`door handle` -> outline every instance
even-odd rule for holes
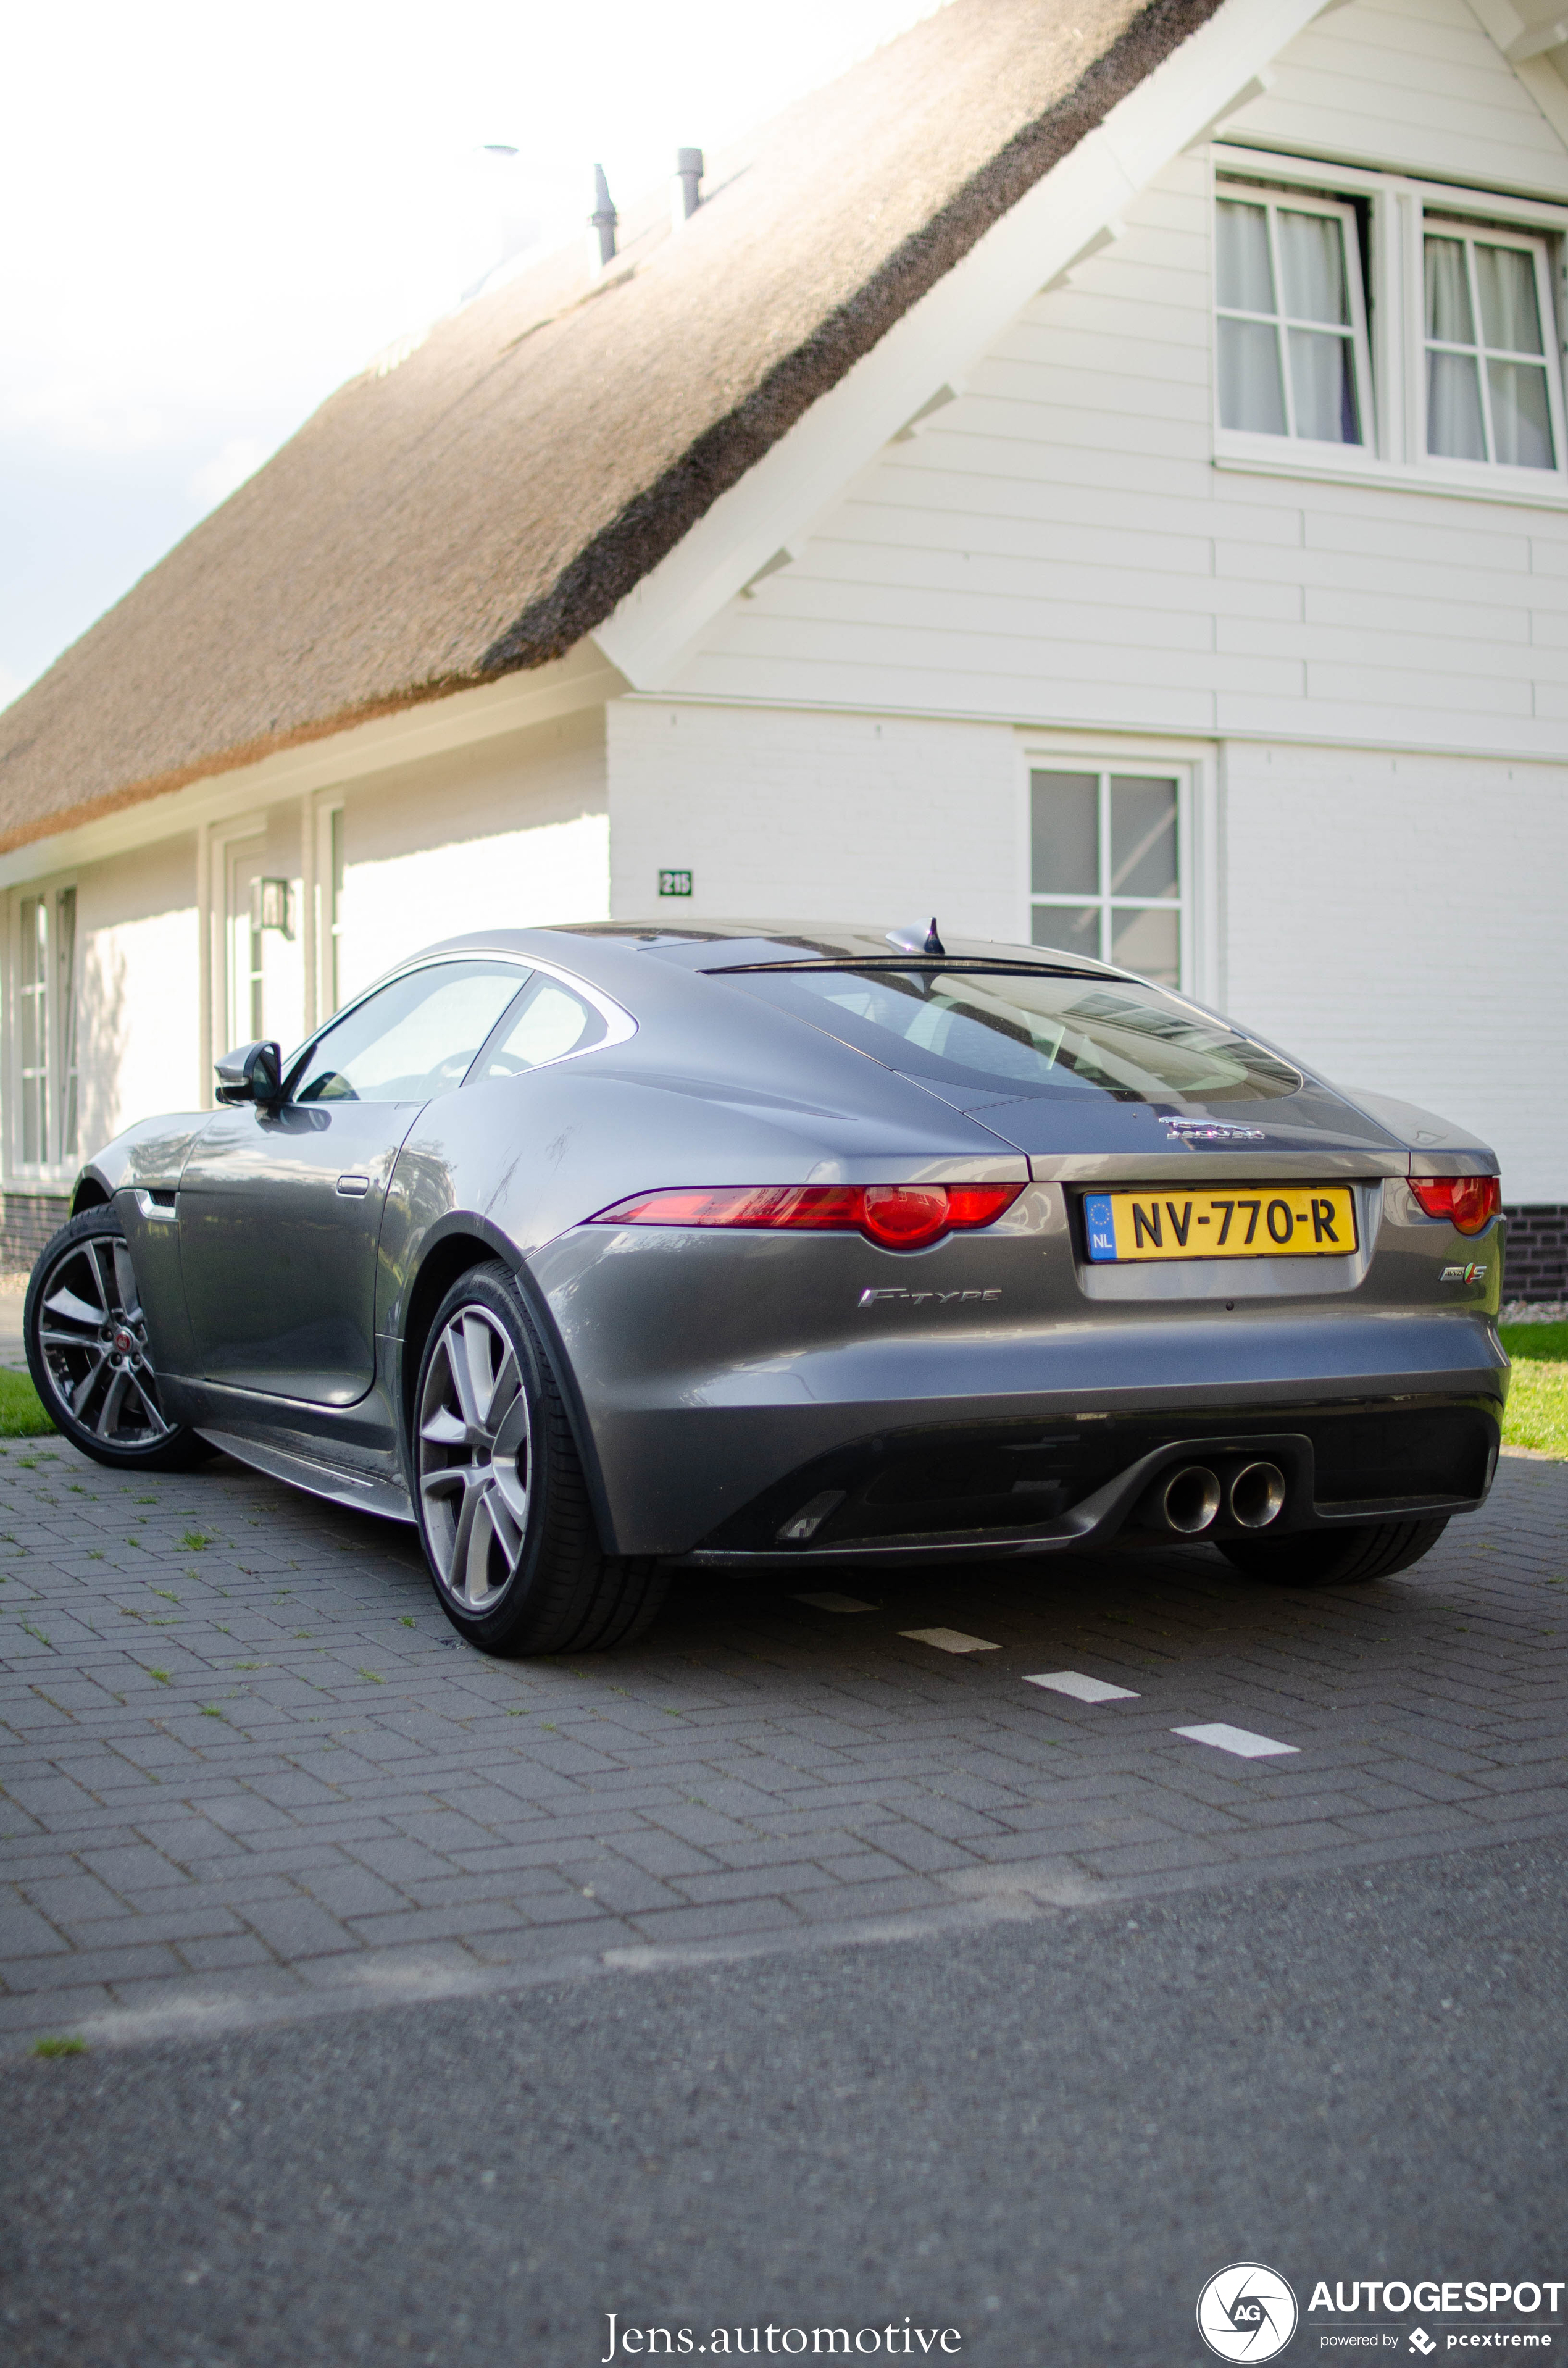
[[[362,1198],[369,1193],[370,1179],[367,1175],[359,1173],[351,1173],[339,1176],[335,1189],[339,1196],[348,1198]]]

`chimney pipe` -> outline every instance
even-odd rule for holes
[[[699,186],[704,171],[704,154],[699,147],[677,148],[675,174],[672,184],[672,229],[678,232],[700,205]]]
[[[597,278],[614,257],[617,250],[616,232],[619,216],[610,197],[603,165],[595,164],[595,211],[588,217],[590,275]]]

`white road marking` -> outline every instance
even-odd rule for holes
[[[1073,1670],[1026,1676],[1024,1682],[1053,1691],[1088,1703],[1141,1698],[1134,1691],[1110,1684]]]
[[[899,1632],[903,1637],[928,1645],[949,1653],[961,1655],[1000,1649],[997,1645],[947,1627],[937,1626],[914,1631]]]
[[[1224,1723],[1211,1723],[1173,1729],[1172,1733],[1246,1759],[1298,1753],[1299,1748],[1278,1742]]]
[[[823,1611],[840,1613],[864,1612],[879,1609],[877,1605],[835,1591],[798,1594],[793,1600]]]

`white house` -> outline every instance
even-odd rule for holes
[[[494,289],[348,386],[0,718],[0,872],[6,924],[2,1247],[25,1255],[56,1219],[80,1155],[133,1115],[207,1100],[213,1053],[262,1032],[292,1042],[396,956],[453,929],[634,915],[882,916],[1108,952],[1223,1007],[1346,1082],[1436,1106],[1496,1144],[1516,1222],[1509,1290],[1555,1296],[1568,1287],[1568,437],[1562,376],[1568,101],[1553,0],[957,0],[709,170],[700,208],[678,231],[653,206],[600,270],[562,254]]]

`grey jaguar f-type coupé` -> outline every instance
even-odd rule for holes
[[[258,1042],[220,1063],[217,1110],[143,1121],[89,1161],[28,1293],[27,1342],[35,1383],[65,1437],[107,1464],[171,1467],[219,1450],[319,1495],[418,1524],[441,1605],[461,1634],[489,1650],[553,1652],[614,1645],[647,1622],[673,1566],[745,1572],[1046,1554],[1109,1543],[1209,1539],[1246,1574],[1298,1585],[1373,1578],[1412,1564],[1492,1483],[1508,1368],[1495,1329],[1504,1244],[1495,1158],[1472,1138],[1410,1106],[1336,1090],[1278,1050],[1166,990],[1051,950],[819,924],[613,925],[466,936],[421,952],[347,1007],[290,1059]]]

